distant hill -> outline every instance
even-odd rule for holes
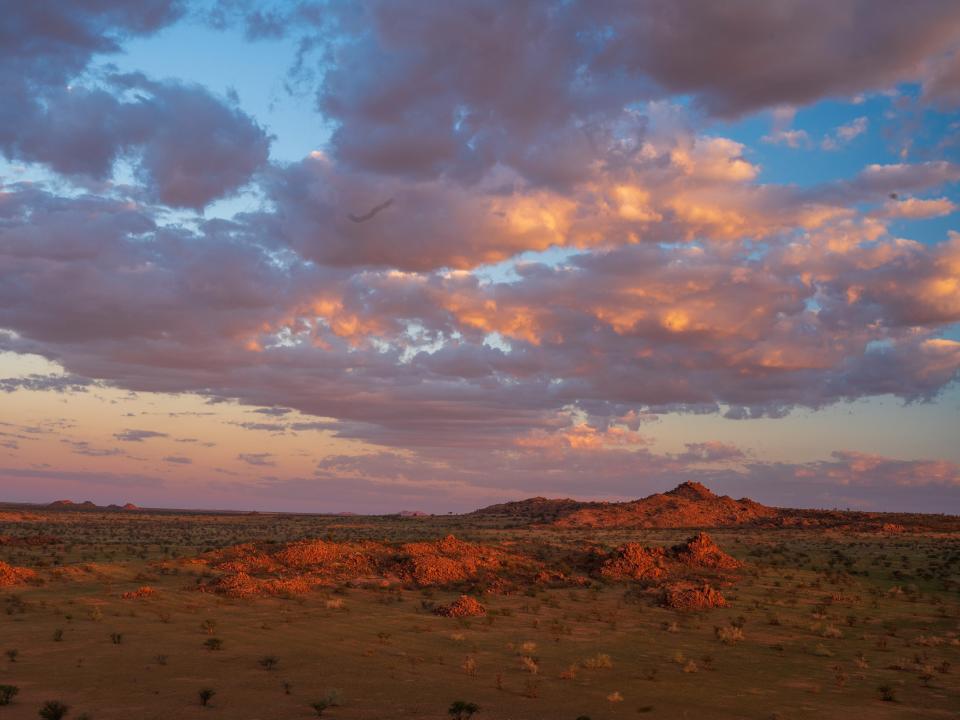
[[[669,492],[655,494],[638,500],[626,502],[599,502],[579,501],[568,498],[554,499],[539,497],[494,505],[477,510],[472,514],[504,516],[536,522],[550,523],[560,527],[635,527],[639,528],[694,527],[717,527],[746,524],[762,519],[772,519],[778,515],[778,509],[767,507],[748,499],[735,500],[727,496],[718,496],[700,483],[686,481]]]
[[[62,499],[49,503],[46,507],[50,509],[79,510],[97,510],[126,511],[139,510],[140,508],[132,503],[127,503],[122,506],[116,504],[112,504],[105,506],[100,506],[88,500],[81,503],[77,503],[68,499]]]
[[[581,508],[559,518],[555,524],[562,527],[621,527],[654,528],[712,527],[736,526],[772,520],[780,514],[778,509],[763,505],[747,498],[736,500],[727,496],[718,496],[703,485],[695,482],[685,482],[668,492],[655,494],[632,502],[613,503],[597,508]]]
[[[473,515],[507,517],[516,520],[565,528],[688,528],[752,526],[796,528],[840,527],[849,529],[893,533],[909,529],[930,529],[948,531],[960,529],[960,518],[955,516],[780,508],[764,505],[748,498],[734,499],[728,496],[718,496],[699,482],[684,482],[672,490],[625,502],[583,502],[567,498],[555,499],[540,497],[494,505],[474,511]]]
[[[511,518],[542,522],[554,521],[577,511],[593,508],[609,507],[610,503],[578,501],[570,498],[550,499],[543,497],[534,497],[528,499],[497,504],[482,508],[472,512],[471,515],[506,516]]]

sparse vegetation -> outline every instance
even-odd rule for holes
[[[322,717],[325,711],[330,708],[336,707],[340,705],[340,694],[338,690],[330,690],[323,699],[311,703],[310,706],[314,711],[318,717]]]
[[[2,684],[0,687],[0,706],[12,704],[13,698],[19,693],[19,687],[8,684]]]
[[[0,594],[5,669],[0,676],[23,689],[11,702],[30,712],[37,693],[71,692],[99,667],[110,667],[111,686],[124,690],[109,698],[111,713],[133,715],[148,672],[158,716],[174,717],[205,682],[221,694],[206,700],[228,712],[239,706],[252,715],[382,717],[384,692],[396,698],[396,707],[446,709],[436,706],[436,691],[470,694],[490,720],[519,714],[530,717],[625,716],[654,712],[665,717],[688,715],[730,720],[775,706],[804,707],[825,720],[856,715],[850,709],[882,704],[905,715],[944,714],[960,689],[960,601],[960,536],[906,531],[890,535],[755,528],[714,529],[707,540],[689,530],[533,529],[501,516],[438,517],[401,525],[388,518],[216,516],[216,522],[199,523],[171,514],[68,524],[54,530],[61,544],[0,547],[3,561],[35,570],[40,581]],[[667,579],[618,579],[600,568],[637,569],[658,556],[664,547]],[[341,681],[357,706],[338,714],[335,695],[317,695],[314,674]],[[224,593],[224,580],[242,572],[253,595]],[[148,587],[157,592],[136,602],[124,598],[123,589]],[[722,591],[725,607],[692,607],[715,591]],[[473,606],[464,598],[482,601],[483,616],[449,611]],[[783,684],[784,669],[811,680]],[[733,565],[713,548],[736,560],[736,567],[703,567],[705,562]],[[672,585],[674,603],[664,603],[663,582]],[[751,686],[768,688],[762,696],[742,693]],[[740,674],[743,660],[750,659],[750,676]],[[13,531],[0,520],[0,535]]]
[[[61,720],[68,714],[70,707],[59,701],[46,701],[40,708],[38,713],[42,720]]]
[[[457,700],[452,703],[448,709],[448,713],[453,720],[469,720],[473,715],[479,711],[479,707],[476,703]]]

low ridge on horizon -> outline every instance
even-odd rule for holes
[[[497,515],[554,524],[560,527],[645,527],[674,528],[719,527],[764,523],[788,526],[825,524],[834,525],[871,518],[892,517],[960,517],[960,513],[904,513],[893,511],[871,511],[818,508],[795,508],[766,505],[747,497],[735,499],[727,495],[719,495],[699,481],[683,481],[672,488],[632,500],[578,500],[573,498],[537,496],[488,505],[473,510],[447,515]],[[60,499],[45,504],[23,503],[18,504],[52,509],[75,510],[106,510],[220,513],[293,514],[362,517],[366,513],[347,511],[293,513],[281,510],[231,510],[180,508],[147,508],[132,503],[99,505],[89,500],[78,502],[68,499]],[[423,518],[435,515],[415,509],[370,514],[378,517]]]

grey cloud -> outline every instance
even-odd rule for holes
[[[168,437],[168,433],[159,432],[150,430],[134,429],[130,429],[114,434],[115,439],[127,442],[142,442],[143,440],[155,438]]]
[[[270,453],[242,453],[237,456],[237,459],[249,465],[265,467],[271,467],[276,466],[276,462],[272,459],[273,455]]]

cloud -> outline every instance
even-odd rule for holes
[[[680,220],[653,221],[665,241],[588,245],[558,264],[519,263],[515,277],[491,283],[465,272],[326,267],[287,256],[282,264],[262,243],[272,241],[262,215],[205,224],[195,232],[158,226],[148,209],[90,196],[58,197],[33,187],[11,189],[0,204],[0,326],[17,332],[1,342],[9,349],[55,357],[70,373],[139,391],[200,392],[214,399],[238,398],[250,404],[293,409],[332,420],[316,421],[343,437],[393,446],[448,445],[496,446],[531,431],[554,432],[565,407],[581,407],[595,425],[631,412],[688,409],[728,413],[732,417],[779,416],[796,407],[818,408],[842,400],[891,393],[909,400],[931,399],[957,377],[960,353],[938,334],[960,319],[955,283],[958,240],[924,245],[889,235],[881,220],[840,203],[885,202],[892,188],[925,189],[954,180],[959,171],[948,162],[869,167],[852,179],[804,189],[755,186],[727,167],[739,150],[709,142],[704,150],[688,147],[667,165],[672,181],[649,186],[651,207],[660,213],[683,197],[689,224],[702,239],[667,245]],[[704,189],[744,221],[707,219]],[[739,241],[762,233],[769,239],[762,253]],[[286,431],[287,422],[251,423],[250,428]],[[417,248],[412,237],[398,241],[398,248]]]
[[[784,129],[782,130],[775,130],[761,138],[762,141],[771,144],[781,144],[793,149],[797,149],[810,146],[810,139],[809,135],[805,130],[799,129]]]
[[[86,456],[93,457],[127,456],[125,452],[118,448],[98,448],[94,447],[87,441],[77,441],[66,438],[62,438],[60,442],[70,446],[73,453]]]
[[[31,374],[25,377],[0,378],[0,391],[7,392],[14,392],[18,390],[39,391],[51,391],[60,393],[73,392],[86,392],[94,382],[86,378],[67,375],[45,375]]]
[[[188,465],[193,463],[192,459],[188,457],[182,456],[167,456],[163,458],[163,461],[171,464]]]
[[[271,467],[276,466],[276,462],[272,459],[273,455],[270,453],[242,453],[237,456],[237,459],[247,464],[255,466]]]
[[[50,90],[34,114],[11,119],[6,142],[2,144],[8,157],[16,160],[41,163],[62,174],[87,176],[97,180],[109,180],[118,158],[132,159],[147,198],[170,206],[200,209],[215,199],[234,192],[249,181],[252,175],[266,163],[269,145],[267,134],[250,118],[202,88],[174,82],[157,83],[140,76],[110,76],[108,90],[80,86]],[[131,93],[135,98],[126,102],[115,93]]]
[[[686,453],[658,454],[645,447],[607,450],[578,446],[547,448],[535,445],[512,450],[451,452],[436,450],[414,453],[390,451],[328,457],[317,463],[314,484],[301,478],[289,482],[303,491],[345,487],[351,483],[371,485],[380,496],[379,506],[390,507],[391,499],[415,494],[425,496],[421,502],[428,509],[442,510],[451,505],[469,511],[493,498],[497,503],[505,497],[520,498],[538,495],[592,499],[630,500],[670,489],[682,479],[701,481],[717,492],[749,497],[771,505],[790,507],[855,507],[861,509],[896,507],[903,511],[938,512],[938,502],[955,502],[960,483],[960,464],[943,460],[905,460],[850,451],[834,451],[827,459],[792,463],[760,461],[745,455],[738,447],[714,441],[688,445]],[[287,483],[278,480],[273,486],[282,493]]]
[[[867,117],[861,116],[844,125],[837,127],[833,133],[825,137],[821,142],[821,149],[828,150],[836,150],[849,143],[854,139],[867,131],[869,122]]]
[[[141,442],[147,439],[168,437],[168,433],[159,432],[150,430],[134,429],[129,429],[113,435],[118,440],[126,442]]]
[[[170,0],[149,0],[134,7],[110,0],[87,7],[60,2],[42,12],[21,4],[6,11],[0,54],[0,90],[8,101],[0,115],[0,151],[11,160],[43,164],[60,174],[110,181],[116,161],[123,158],[133,162],[147,198],[172,206],[198,209],[244,185],[266,163],[270,138],[250,117],[202,87],[172,81],[154,82],[139,74],[124,75],[91,73],[90,79],[79,79],[96,54],[117,52],[123,39],[152,33],[178,19],[183,11],[181,3]]]
[[[252,411],[256,413],[274,416],[282,416],[290,413],[292,411],[288,408],[274,407],[267,407],[263,408],[257,408]]]
[[[336,125],[331,145],[337,160],[354,169],[417,180],[446,176],[472,183],[496,165],[507,166],[534,183],[558,186],[574,181],[597,158],[591,133],[617,122],[629,105],[676,95],[691,96],[696,104],[717,116],[734,117],[768,108],[805,105],[826,97],[853,97],[867,91],[887,89],[903,82],[927,82],[931,93],[943,96],[928,79],[941,55],[955,44],[960,10],[949,0],[926,2],[919,6],[869,0],[792,0],[770,4],[706,4],[692,0],[647,0],[643,2],[565,3],[549,0],[509,5],[481,0],[439,8],[414,2],[387,3],[372,1],[310,11],[303,3],[269,14],[271,35],[286,30],[301,37],[321,58],[336,57],[336,63],[323,63],[317,93],[317,108]],[[312,71],[309,52],[299,57],[295,71]],[[246,26],[263,26],[263,15],[250,13]]]
[[[885,217],[911,219],[922,219],[949,215],[956,211],[957,205],[952,201],[945,197],[925,199],[911,197],[902,199],[898,198],[887,200],[881,212]]]
[[[0,390],[79,390],[94,383],[144,392],[200,393],[212,402],[238,400],[260,408],[238,426],[253,432],[324,432],[364,445],[366,456],[334,456],[317,469],[325,482],[373,476],[413,490],[418,477],[493,492],[485,475],[502,472],[501,490],[573,488],[595,474],[609,479],[604,493],[629,492],[638,463],[647,463],[647,487],[688,471],[744,484],[782,471],[765,465],[751,476],[753,458],[720,443],[694,443],[674,454],[655,455],[640,432],[644,418],[671,412],[719,413],[731,418],[780,417],[794,410],[890,393],[909,402],[933,400],[959,377],[960,347],[950,332],[960,320],[958,237],[914,239],[899,221],[950,214],[960,166],[945,159],[870,165],[849,177],[802,185],[771,182],[742,138],[725,137],[716,119],[770,110],[774,120],[766,141],[806,147],[812,137],[791,126],[795,109],[827,97],[848,97],[914,81],[925,84],[919,103],[949,103],[959,9],[955,3],[900,4],[861,0],[731,4],[656,1],[594,3],[357,3],[253,5],[218,3],[210,19],[219,24],[242,22],[249,37],[287,37],[303,43],[290,82],[312,82],[315,105],[332,134],[329,144],[295,163],[269,163],[269,133],[228,98],[182,80],[159,80],[98,65],[104,55],[178,20],[185,8],[157,0],[132,6],[105,0],[36,12],[26,5],[11,12],[0,45],[0,150],[9,159],[45,166],[52,181],[0,185],[0,349],[43,355],[67,374],[0,379]],[[251,184],[262,203],[229,219],[171,212],[170,208],[200,209]],[[832,146],[852,141],[870,126],[864,116],[829,133]],[[241,453],[237,461],[268,468],[281,463],[269,453]],[[116,440],[140,442],[164,433],[127,428]],[[546,466],[565,471],[537,479]]]

